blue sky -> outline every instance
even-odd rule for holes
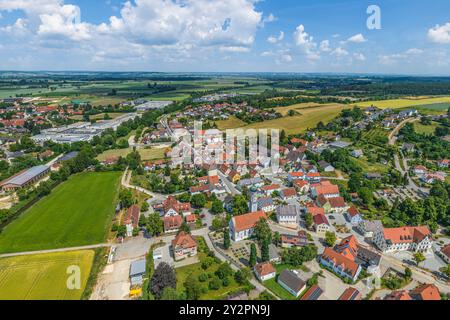
[[[360,0],[181,0],[94,0],[0,0],[0,70],[69,70],[160,71],[176,72],[195,71],[341,72],[419,74],[450,74],[450,2],[446,0],[379,0],[375,2]],[[368,30],[366,23],[369,16],[365,10],[374,3],[381,11],[381,30]]]

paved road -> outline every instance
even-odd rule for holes
[[[219,175],[222,181],[228,190],[229,193],[234,196],[236,195],[240,195],[242,194],[231,181],[228,180],[228,179],[222,172],[218,171],[218,175]]]
[[[64,252],[73,251],[84,250],[93,249],[112,246],[112,244],[110,243],[103,243],[101,244],[92,245],[73,247],[63,248],[44,250],[21,252],[5,254],[0,254],[0,258],[4,258],[11,257],[27,255],[42,254],[49,253]]]

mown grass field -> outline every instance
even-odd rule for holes
[[[142,148],[138,150],[138,151],[141,156],[142,161],[148,161],[152,160],[163,159],[164,158],[165,148]],[[134,150],[130,147],[131,148],[108,150],[99,155],[97,158],[99,161],[103,161],[111,157],[125,157]]]
[[[85,288],[91,269],[94,257],[94,251],[90,250],[85,250],[81,251],[77,251],[30,255],[5,258],[0,259],[0,300],[79,300]],[[67,287],[67,280],[70,275],[66,270],[71,266],[78,266],[80,269],[80,289],[69,290]]]
[[[419,122],[415,122],[414,124],[414,128],[417,133],[424,134],[432,134],[434,133],[436,128],[439,127],[439,124],[435,122],[433,122],[429,125],[424,125]]]
[[[409,99],[405,98],[401,99],[397,99],[376,101],[359,102],[354,104],[360,107],[368,107],[373,105],[379,108],[384,109],[390,108],[395,109],[410,107],[415,107],[422,106],[426,107],[428,106],[435,105],[433,108],[436,108],[436,103],[440,105],[439,108],[443,108],[441,104],[450,103],[450,96],[443,96],[441,97],[434,97],[432,98],[428,97]]]
[[[105,240],[109,230],[117,201],[121,172],[107,172],[105,173],[84,173],[73,176],[53,190],[51,194],[42,199],[5,228],[0,235],[0,253],[31,251],[49,249],[71,247],[101,243]]]
[[[243,121],[234,116],[230,116],[229,119],[225,120],[215,121],[215,122],[218,127],[218,129],[223,130],[237,128],[241,127],[246,125],[247,124]]]

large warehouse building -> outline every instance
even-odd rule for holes
[[[50,166],[41,165],[40,166],[36,166],[29,169],[24,170],[9,178],[1,182],[0,186],[3,191],[14,191],[21,188],[26,187],[35,183],[47,175],[50,171]]]

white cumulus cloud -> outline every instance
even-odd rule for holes
[[[347,39],[347,42],[356,43],[362,43],[367,41],[364,36],[360,33],[358,34],[357,34]]]
[[[432,42],[436,43],[445,44],[450,43],[450,22],[440,26],[442,25],[436,25],[435,27],[428,30],[428,39]]]

